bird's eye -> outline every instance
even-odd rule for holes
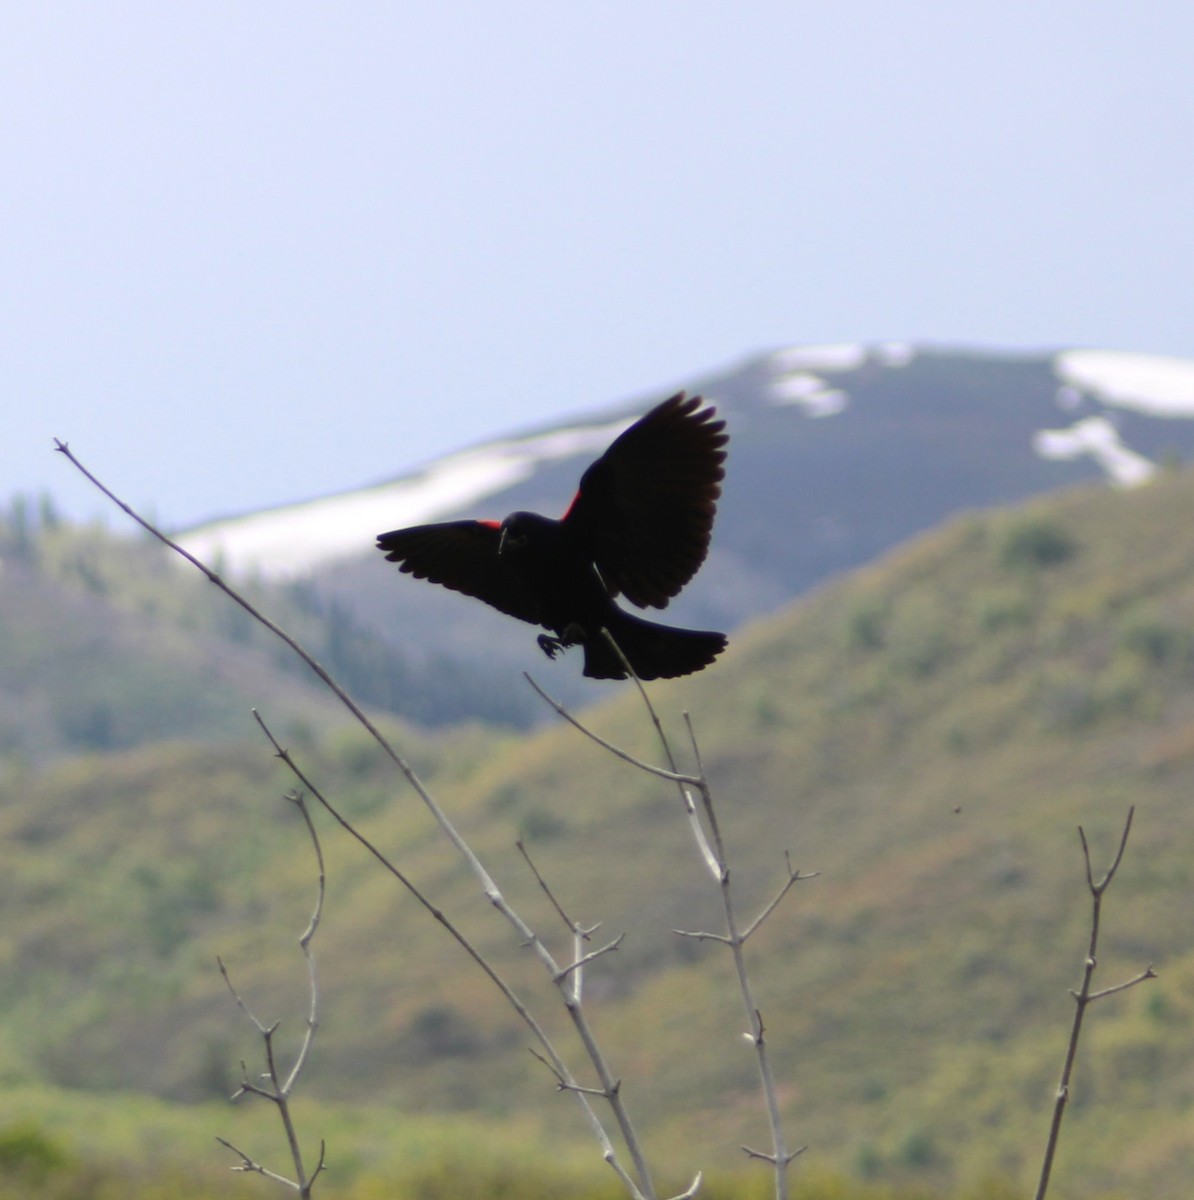
[[[499,540],[498,553],[503,553],[509,550],[517,550],[525,547],[528,541],[528,536],[524,533],[516,533],[508,526],[503,526]]]

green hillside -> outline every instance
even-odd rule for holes
[[[172,738],[219,740],[242,736],[250,707],[269,707],[282,729],[291,730],[332,720],[313,674],[294,654],[174,554],[147,537],[117,536],[99,526],[78,527],[59,521],[49,500],[37,506],[18,496],[0,515],[0,757],[41,762],[66,754],[124,749]],[[307,584],[243,584],[253,601],[307,646],[364,704],[440,723],[455,713],[462,685],[458,669],[435,657],[415,665],[335,602],[319,598]],[[502,720],[501,705],[495,703],[493,717]]]
[[[682,746],[681,709],[690,709],[719,804],[744,913],[764,902],[784,876],[783,852],[820,878],[799,885],[750,946],[791,1140],[811,1145],[803,1170],[843,1169],[866,1179],[966,1187],[998,1175],[1027,1186],[1038,1166],[1087,940],[1089,905],[1075,825],[1086,826],[1098,865],[1110,859],[1129,804],[1138,810],[1127,858],[1106,903],[1097,985],[1113,984],[1154,963],[1161,977],[1091,1010],[1051,1194],[1185,1197],[1194,1167],[1194,961],[1190,932],[1194,821],[1194,476],[1175,475],[1137,492],[1080,491],[1021,509],[965,516],[738,637],[717,670],[651,690]],[[257,1011],[299,1031],[305,1000],[297,940],[314,888],[310,851],[292,809],[277,798],[294,782],[260,742],[213,747],[175,742],[74,759],[37,770],[10,760],[0,810],[3,993],[0,1065],[7,1079],[97,1090],[136,1089],[190,1102],[226,1091],[255,1047],[212,965],[219,952]],[[674,792],[559,725],[526,739],[476,729],[396,736],[508,894],[565,959],[564,934],[512,844],[521,833],[570,914],[626,941],[590,969],[586,995],[629,1104],[665,1173],[736,1163],[738,1143],[766,1140],[731,970],[715,946],[675,937],[671,930],[717,928],[717,899],[698,866]],[[365,856],[324,821],[330,893],[317,946],[324,1013],[309,1089],[327,1101],[381,1102],[397,1113],[450,1110],[494,1123],[531,1118],[548,1139],[583,1140],[580,1115],[525,1049],[527,1038],[468,960]],[[507,932],[412,795],[357,731],[299,732],[291,744],[302,764],[503,966],[551,1027],[568,1035],[529,953]],[[632,753],[657,758],[650,726],[631,691],[585,718]]]

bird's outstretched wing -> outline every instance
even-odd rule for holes
[[[634,605],[663,608],[691,579],[706,556],[722,480],[728,439],[724,424],[698,395],[687,399],[682,392],[657,406],[623,432],[583,474],[577,494],[562,521],[591,556],[612,595],[624,594]]]
[[[398,564],[401,571],[476,598],[513,617],[535,624],[541,624],[540,605],[533,593],[509,564],[508,558],[499,554],[500,530],[496,522],[464,520],[405,528],[380,535],[376,541],[387,560]]]

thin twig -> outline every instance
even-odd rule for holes
[[[664,745],[671,766],[669,770],[639,759],[602,737],[583,723],[560,702],[545,692],[530,674],[523,674],[538,695],[564,719],[592,741],[623,761],[651,775],[677,784],[694,837],[700,848],[707,868],[716,879],[720,870],[717,858],[709,846],[699,819],[697,807],[691,796],[691,790],[702,787],[702,778],[698,775],[683,774],[676,770],[669,746],[664,738]],[[641,694],[661,736],[662,729],[641,683],[637,680]]]
[[[729,946],[732,940],[725,935],[706,931],[690,931],[679,929],[673,929],[673,933],[679,936],[690,938],[696,940],[704,940],[717,942]]]
[[[566,977],[570,979],[571,999],[577,1005],[582,1004],[584,984],[584,967],[595,957],[618,947],[624,935],[620,935],[613,943],[593,953],[586,953],[585,946],[601,923],[585,928],[570,918],[535,863],[521,838],[515,842],[527,865],[555,910],[568,929],[573,939],[573,964],[565,968],[554,981],[560,987]]]
[[[268,1169],[258,1163],[230,1141],[217,1135],[215,1140],[227,1148],[241,1159],[241,1163],[231,1169],[235,1171],[257,1173],[292,1190],[298,1190],[294,1181]],[[313,1177],[324,1169],[324,1147],[321,1141],[321,1156]]]
[[[242,1062],[242,1081],[236,1095],[250,1094],[259,1096],[275,1104],[285,1133],[296,1178],[291,1179],[269,1170],[223,1138],[216,1138],[243,1160],[236,1170],[257,1172],[294,1190],[305,1200],[311,1196],[313,1187],[325,1164],[325,1147],[322,1141],[318,1163],[309,1175],[305,1169],[300,1141],[290,1108],[290,1099],[309,1056],[318,1026],[318,1005],[319,997],[314,957],[311,944],[320,922],[326,892],[326,874],[320,841],[302,793],[292,792],[287,797],[301,813],[316,857],[318,872],[317,897],[312,915],[299,942],[307,967],[309,999],[306,1029],[293,1066],[283,1079],[277,1063],[274,1041],[279,1022],[266,1026],[250,1009],[232,982],[226,965],[221,958],[217,959],[220,972],[238,1006],[257,1030],[263,1041],[267,1069],[262,1078],[268,1080],[268,1087],[249,1082],[247,1070]]]
[[[793,870],[789,853],[785,850],[785,860],[788,872],[788,877],[771,901],[767,903],[754,920],[741,934],[744,943],[753,934],[779,905],[792,887],[798,882],[818,877],[819,872],[802,873],[798,870]]]
[[[1151,964],[1136,976],[1128,980],[1093,993],[1087,999],[1088,1003],[1093,1002],[1126,990],[1140,983],[1158,977]]]
[[[545,946],[508,903],[487,871],[404,758],[330,674],[297,642],[205,564],[142,517],[81,464],[65,442],[55,438],[55,447],[95,486],[147,532],[201,571],[213,584],[296,653],[362,725],[389,758],[396,765],[479,882],[485,896],[533,950],[553,979],[559,975],[559,968]],[[638,1182],[622,1166],[603,1126],[590,1106],[582,1100],[589,1123],[601,1146],[603,1159],[610,1165],[635,1200],[654,1200],[655,1194],[645,1154],[615,1082],[585,1018],[578,1000],[564,981],[559,985],[570,1017],[599,1078],[633,1162]],[[306,781],[306,785],[340,824],[395,875],[445,927],[495,983],[552,1056],[559,1058],[528,1012],[508,986],[437,908],[430,904],[390,862]],[[306,779],[267,730],[271,743],[298,778]]]
[[[446,931],[491,981],[540,1045],[553,1072],[568,1090],[577,1094],[591,1130],[601,1146],[603,1158],[615,1172],[634,1200],[654,1200],[649,1175],[640,1174],[637,1184],[622,1164],[600,1119],[587,1099],[588,1092],[579,1085],[545,1031],[519,996],[483,955],[443,911],[431,902],[411,879],[382,851],[350,822],[301,769],[288,751],[281,745],[258,712],[254,709],[254,716],[278,757],[291,771],[304,789],[310,793],[339,825],[369,853]],[[602,1089],[590,1091],[607,1099],[611,1105],[638,1171],[641,1149],[616,1085],[590,1032],[581,1039],[597,1058]],[[534,947],[554,980],[561,970],[537,936],[510,910],[525,943]],[[573,1012],[575,1005],[561,981],[566,1009],[583,1023],[583,1015]],[[647,1168],[643,1157],[642,1170]]]
[[[626,933],[621,933],[617,938],[603,946],[581,955],[569,965],[563,968],[560,974],[560,980],[573,972],[580,971],[585,965],[599,957],[617,950],[624,939]]]
[[[789,875],[787,879],[776,894],[763,908],[755,918],[739,936],[742,943],[746,942],[778,906],[788,892],[797,883],[819,877],[819,872],[802,873],[791,869],[790,858],[785,852]],[[732,945],[734,940],[726,935],[705,931],[691,931],[675,929],[677,935],[700,940],[710,940]]]
[[[288,797],[300,812],[308,830],[317,859],[318,873],[317,901],[307,928],[302,935],[299,943],[307,965],[310,1001],[308,1011],[307,1030],[298,1055],[285,1085],[287,1093],[292,1089],[308,1059],[318,1025],[318,994],[314,956],[310,948],[321,919],[326,889],[326,874],[322,849],[309,811],[301,794],[293,791]]]
[[[776,1200],[787,1200],[789,1193],[787,1167],[797,1152],[787,1152],[773,1070],[765,1042],[763,1021],[753,993],[744,953],[745,936],[739,929],[730,881],[730,869],[708,780],[703,767],[699,745],[689,713],[682,714],[698,770],[695,786],[709,830],[710,838],[706,838],[701,824],[694,813],[690,822],[699,852],[718,882],[726,928],[727,941],[733,957],[740,994],[750,1026],[751,1039],[755,1047],[761,1086],[772,1138],[773,1149],[770,1159],[773,1166]],[[634,682],[655,727],[666,758],[673,771],[677,771],[676,760],[661,721],[644,686],[608,630],[602,632]],[[692,811],[692,800],[684,783],[679,785],[687,810]],[[789,859],[789,886],[793,882]]]
[[[743,1144],[739,1148],[750,1158],[765,1161],[775,1166],[776,1158],[774,1154],[760,1151]],[[807,1146],[803,1146],[794,1151],[788,1152],[785,1159],[785,1165],[807,1150]]]
[[[1157,975],[1151,965],[1132,979],[1097,992],[1091,992],[1091,981],[1097,965],[1097,954],[1102,898],[1116,874],[1122,860],[1133,821],[1134,811],[1133,805],[1129,810],[1114,859],[1100,881],[1095,882],[1089,847],[1084,829],[1079,825],[1078,830],[1083,852],[1087,885],[1092,898],[1091,925],[1088,947],[1080,990],[1070,992],[1075,1001],[1075,1010],[1060,1083],[1057,1090],[1042,1169],[1034,1200],[1045,1200],[1064,1113],[1070,1096],[1071,1082],[1083,1020],[1087,1007],[1094,1001],[1123,991]]]
[[[693,787],[699,786],[699,777],[679,773],[674,769],[668,770],[640,760],[601,736],[578,720],[565,706],[547,693],[529,673],[524,672],[524,677],[537,694],[564,719],[596,744],[615,756],[643,771],[672,782]]]
[[[570,713],[566,707],[546,694],[528,675],[532,687],[557,713],[590,739],[624,761],[649,774],[676,783],[701,859],[719,886],[727,932],[723,934],[677,932],[685,936],[716,941],[729,946],[733,954],[741,998],[751,1026],[749,1036],[756,1049],[760,1079],[774,1146],[772,1153],[749,1152],[752,1157],[764,1158],[773,1165],[777,1200],[788,1200],[787,1166],[800,1151],[786,1151],[776,1088],[765,1040],[763,1023],[756,1005],[745,962],[744,942],[775,909],[797,880],[810,877],[793,871],[787,855],[788,877],[777,894],[743,933],[739,928],[730,887],[730,871],[710,790],[690,716],[683,714],[697,767],[697,774],[681,773],[660,719],[643,684],[608,630],[601,631],[638,691],[658,735],[669,771],[637,759],[592,731]],[[702,812],[710,833],[706,835]],[[699,805],[694,801],[693,792],[699,797]]]
[[[515,844],[545,895],[571,934],[587,942],[600,926],[582,927],[570,918],[539,870],[526,847],[523,839],[519,838]]]
[[[187,561],[255,620],[286,644],[315,674],[372,737],[382,750],[399,769],[443,831],[480,881],[483,891],[492,901],[498,890],[480,862],[431,795],[417,774],[375,724],[345,690],[303,646],[263,613],[212,569],[169,537],[117,496],[80,462],[65,442],[55,438],[55,446],[79,472],[153,537]]]

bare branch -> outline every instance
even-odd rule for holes
[[[696,776],[680,778],[675,757],[659,716],[645,688],[609,631],[603,629],[604,636],[634,683],[655,730],[666,758],[677,779],[679,793],[688,816],[690,829],[706,867],[710,874],[725,887],[728,882],[728,866],[724,852],[708,785],[702,768]],[[713,845],[707,836],[692,795],[694,789],[700,797],[706,820],[709,824]],[[700,753],[688,714],[684,715],[694,749],[694,758],[700,764]]]
[[[528,1051],[556,1077],[557,1090],[571,1092],[586,1096],[593,1096],[608,1100],[619,1092],[621,1088],[621,1079],[614,1080],[610,1089],[588,1087],[566,1079],[562,1077],[550,1061],[532,1047],[528,1047]]]
[[[703,1177],[702,1173],[698,1172],[689,1188],[672,1199],[673,1200],[692,1200],[698,1194],[703,1182]]]
[[[586,928],[573,921],[567,914],[542,875],[527,850],[523,839],[519,838],[515,844],[535,878],[556,912],[572,934],[583,940],[589,940],[591,936],[601,926],[599,924]]]
[[[322,1172],[326,1169],[326,1143],[324,1139],[321,1139],[319,1157],[311,1176],[310,1182],[312,1186]]]
[[[254,1160],[230,1142],[217,1135],[216,1140],[242,1159],[240,1165],[230,1168],[235,1171],[257,1173],[294,1191],[300,1191],[299,1186],[293,1181],[266,1168]]]
[[[602,1088],[597,1094],[609,1099],[645,1193],[622,1166],[602,1123],[545,1031],[519,996],[473,944],[442,910],[435,906],[390,858],[348,820],[297,765],[290,753],[278,741],[257,711],[253,714],[277,754],[300,784],[350,836],[366,849],[448,933],[497,988],[535,1038],[564,1088],[577,1094],[591,1130],[601,1146],[603,1159],[611,1166],[634,1200],[650,1200],[654,1196],[646,1163],[638,1138],[602,1055],[580,1009],[579,998],[568,991],[563,992],[566,1007],[601,1080]],[[506,903],[493,883],[490,900],[516,929],[525,943],[533,948],[554,980],[561,970],[539,938]]]
[[[775,1149],[768,1159],[774,1167],[777,1200],[788,1200],[787,1167],[793,1155],[786,1151],[780,1119],[778,1097],[763,1034],[763,1023],[752,993],[742,944],[772,911],[801,876],[788,865],[788,878],[778,893],[744,933],[740,931],[734,909],[729,867],[700,751],[689,714],[683,714],[698,771],[697,775],[682,775],[661,722],[647,692],[608,630],[601,631],[636,687],[659,738],[669,768],[669,772],[640,761],[588,729],[561,704],[546,695],[528,675],[532,687],[554,710],[583,734],[619,758],[655,776],[677,783],[693,837],[705,866],[719,885],[727,931],[724,935],[701,932],[675,931],[681,935],[728,945],[733,955],[740,993],[751,1024],[750,1037],[756,1048],[762,1089]],[[693,793],[700,797],[700,810],[694,801]],[[708,827],[708,836],[701,818],[702,812]]]
[[[537,694],[563,718],[592,741],[618,758],[643,771],[669,781],[693,787],[699,786],[700,781],[697,777],[679,773],[674,769],[668,770],[640,760],[602,737],[582,723],[561,703],[545,692],[530,674],[524,672],[524,677]]]
[[[816,878],[820,872],[802,874],[797,870],[792,869],[790,855],[785,850],[785,860],[789,876],[774,897],[761,911],[751,924],[742,932],[741,937],[744,943],[757,930],[778,906],[796,883],[805,880]]]
[[[696,787],[711,837],[705,838],[704,830],[696,814],[692,814],[689,821],[700,855],[718,882],[726,926],[725,938],[733,957],[742,1002],[751,1021],[761,1087],[773,1142],[771,1161],[775,1175],[776,1200],[788,1200],[787,1168],[793,1156],[786,1149],[777,1093],[771,1062],[765,1043],[762,1016],[755,1001],[744,952],[744,941],[775,906],[795,881],[788,859],[788,880],[774,902],[752,925],[746,933],[740,933],[730,881],[730,869],[708,781],[702,765]],[[660,721],[651,706],[641,682],[638,688],[651,714],[667,758],[674,768],[675,760]],[[685,721],[696,762],[701,763],[700,749],[689,715],[685,712]],[[691,804],[691,798],[685,795],[686,803]]]
[[[1079,825],[1078,830],[1084,853],[1088,885],[1093,893],[1100,895],[1108,887],[1120,865],[1126,846],[1134,815],[1134,806],[1131,806],[1122,832],[1116,855],[1101,881],[1097,885],[1093,881],[1089,849],[1083,828]]]
[[[762,1152],[743,1144],[739,1148],[750,1158],[765,1161],[773,1165],[777,1162],[775,1154]],[[784,1159],[784,1164],[789,1163],[805,1151],[808,1146],[802,1146],[795,1150],[787,1153]]]
[[[191,564],[255,620],[286,644],[315,674],[372,737],[379,747],[397,767],[478,879],[485,894],[492,899],[498,890],[478,859],[432,797],[419,777],[370,718],[307,650],[204,563],[158,529],[118,497],[81,464],[65,442],[55,439],[56,449],[64,455],[78,471],[152,536]]]
[[[561,971],[542,942],[510,906],[481,863],[409,765],[353,699],[302,646],[202,562],[144,519],[85,468],[63,441],[55,440],[56,447],[87,479],[152,536],[189,562],[232,600],[289,647],[310,668],[367,731],[400,771],[479,882],[483,893],[533,951],[554,979]],[[580,1007],[579,988],[572,989],[565,979],[559,983],[569,1015],[609,1098],[624,1140],[631,1155],[643,1192],[620,1164],[600,1121],[582,1096],[582,1100],[590,1126],[602,1147],[602,1155],[615,1171],[634,1200],[653,1200],[654,1192],[646,1159],[612,1076]],[[389,871],[453,937],[490,978],[534,1034],[565,1080],[574,1081],[538,1024],[512,990],[445,916],[413,887],[397,867],[345,819],[304,776],[268,730],[264,730],[278,754],[333,818]]]
[[[311,951],[311,943],[320,923],[326,892],[326,875],[322,849],[309,811],[301,793],[294,792],[286,796],[300,812],[306,826],[316,856],[318,871],[318,882],[316,902],[307,928],[298,941],[305,960],[308,974],[309,1001],[306,1032],[300,1047],[299,1053],[283,1087],[284,1094],[289,1095],[308,1059],[318,1025],[318,991],[314,956]]]
[[[706,787],[703,775],[687,775],[679,772],[661,723],[645,689],[614,639],[604,628],[602,633],[634,683],[655,727],[671,769],[667,770],[638,759],[602,737],[582,723],[562,704],[543,691],[529,674],[523,674],[530,685],[557,713],[592,741],[620,759],[651,775],[676,783],[690,823],[690,827],[708,870],[716,879],[721,874],[720,859],[709,844],[699,818],[690,789],[700,791]]]
[[[1075,1011],[1060,1082],[1057,1090],[1041,1173],[1034,1200],[1045,1200],[1063,1117],[1070,1095],[1072,1075],[1085,1011],[1093,1001],[1125,990],[1156,975],[1151,965],[1146,970],[1127,982],[1096,992],[1091,992],[1091,981],[1096,968],[1099,930],[1103,895],[1117,872],[1124,854],[1134,815],[1134,805],[1129,810],[1113,861],[1099,882],[1095,882],[1089,845],[1083,827],[1078,828],[1083,854],[1086,880],[1092,899],[1090,935],[1081,988],[1071,992],[1075,1000]]]
[[[301,793],[293,792],[285,797],[295,805],[303,817],[318,866],[317,897],[312,915],[299,942],[307,968],[309,996],[307,1025],[295,1062],[284,1080],[280,1077],[273,1040],[280,1023],[265,1026],[249,1008],[232,982],[223,958],[217,958],[219,970],[237,1005],[255,1027],[263,1041],[267,1069],[262,1078],[269,1081],[266,1087],[249,1082],[246,1066],[242,1061],[243,1080],[234,1097],[244,1094],[258,1095],[276,1105],[286,1135],[296,1178],[292,1180],[266,1169],[223,1139],[218,1139],[244,1160],[238,1170],[254,1170],[295,1190],[306,1200],[310,1195],[315,1180],[323,1169],[325,1146],[322,1140],[318,1165],[309,1176],[305,1170],[299,1137],[290,1112],[290,1096],[308,1059],[318,1025],[318,989],[311,943],[320,921],[325,895],[325,867],[319,838]]]
[[[1145,981],[1157,978],[1157,974],[1151,965],[1146,970],[1129,980],[1093,993],[1086,998],[1089,1003],[1126,990]]]
[[[603,955],[617,950],[626,935],[622,933],[614,940],[599,948],[585,954],[569,965],[563,968],[557,978],[557,982],[565,978],[571,973],[581,969],[591,961]]]
[[[764,1041],[765,1028],[761,1013],[758,1009],[755,1009],[752,1030],[747,1036],[751,1038],[757,1045],[762,1045]]]
[[[232,983],[226,966],[221,957],[217,956],[217,963],[221,974],[235,1001],[249,1020],[262,1035],[267,1034],[267,1027],[255,1016]],[[272,1032],[272,1027],[268,1032]]]
[[[561,1091],[568,1086],[567,1081],[557,1068],[554,1063],[538,1051],[532,1046],[527,1047],[528,1052],[547,1068],[555,1077],[557,1082],[557,1086]]]

